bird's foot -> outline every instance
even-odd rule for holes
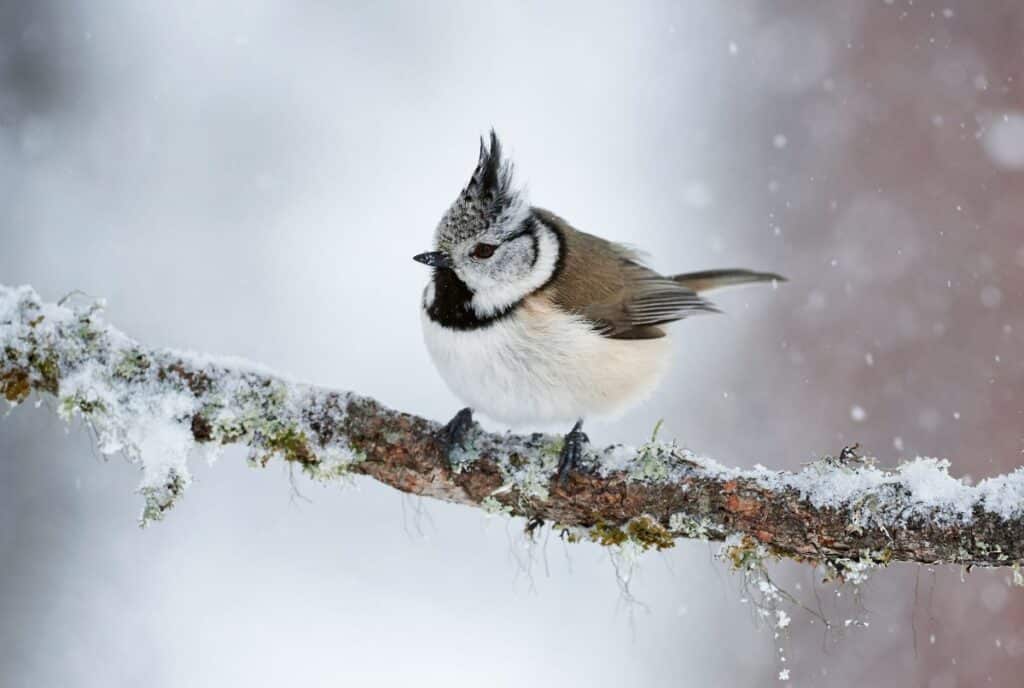
[[[472,409],[467,407],[460,410],[441,430],[438,438],[444,446],[449,464],[454,467],[459,462],[454,459],[453,452],[466,449],[465,441],[473,425]]]
[[[565,437],[563,447],[561,451],[557,474],[560,484],[564,486],[567,482],[569,473],[577,467],[583,456],[584,450],[589,441],[589,437],[582,430],[583,421],[579,420]]]

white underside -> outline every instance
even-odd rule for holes
[[[448,386],[465,404],[491,418],[512,425],[566,423],[582,418],[615,416],[646,397],[654,390],[667,366],[671,350],[668,337],[644,340],[617,340],[600,336],[582,319],[557,310],[541,297],[529,300],[512,315],[484,328],[467,331],[448,330],[422,315],[425,341],[431,357]]]

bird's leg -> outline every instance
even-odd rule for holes
[[[455,416],[442,428],[439,438],[445,446],[448,457],[450,463],[452,452],[456,447],[465,448],[464,442],[473,424],[472,408],[466,407],[457,412]]]
[[[579,419],[570,432],[565,436],[557,472],[559,481],[563,485],[567,484],[568,475],[578,464],[583,455],[584,448],[589,442],[589,437],[582,431],[583,420]]]

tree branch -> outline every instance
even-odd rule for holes
[[[886,471],[852,451],[815,462],[798,473],[731,469],[670,444],[653,440],[637,448],[616,445],[592,451],[564,488],[553,477],[562,439],[544,435],[491,434],[474,427],[469,448],[456,454],[451,466],[438,439],[439,423],[389,409],[369,397],[292,382],[245,361],[144,347],[102,321],[99,303],[76,307],[42,302],[33,289],[0,287],[0,393],[16,406],[34,392],[56,398],[63,417],[81,416],[95,427],[103,453],[123,452],[143,467],[144,522],[162,517],[189,483],[188,458],[231,444],[247,445],[252,464],[263,466],[275,456],[296,464],[316,480],[335,481],[362,474],[402,491],[526,518],[528,531],[547,521],[569,539],[590,539],[603,544],[666,548],[682,537],[729,541],[728,557],[739,567],[752,552],[829,565],[840,577],[891,560],[1015,568],[1024,560],[1024,470],[969,486],[947,474],[947,463],[923,458]]]

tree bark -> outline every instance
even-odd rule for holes
[[[96,427],[102,451],[123,451],[143,465],[144,521],[162,517],[188,484],[187,458],[196,448],[234,444],[247,445],[253,464],[264,465],[275,456],[294,463],[315,479],[331,481],[362,474],[401,491],[525,518],[528,531],[548,523],[569,539],[586,539],[613,546],[671,547],[677,538],[729,539],[735,565],[754,551],[832,567],[839,576],[865,566],[901,561],[1017,568],[1024,556],[1024,520],[1020,511],[1021,471],[971,487],[952,480],[940,464],[921,464],[910,470],[881,471],[850,449],[798,472],[729,469],[670,444],[653,441],[634,449],[618,445],[590,450],[587,461],[562,486],[553,475],[562,439],[544,435],[491,434],[474,427],[467,447],[450,453],[438,438],[440,423],[387,408],[371,398],[288,381],[252,364],[144,347],[102,322],[97,305],[74,308],[42,302],[33,289],[0,287],[0,392],[14,405],[25,401],[33,393],[56,397],[63,415],[80,415]],[[955,498],[939,499],[922,487],[921,472],[955,492]]]

